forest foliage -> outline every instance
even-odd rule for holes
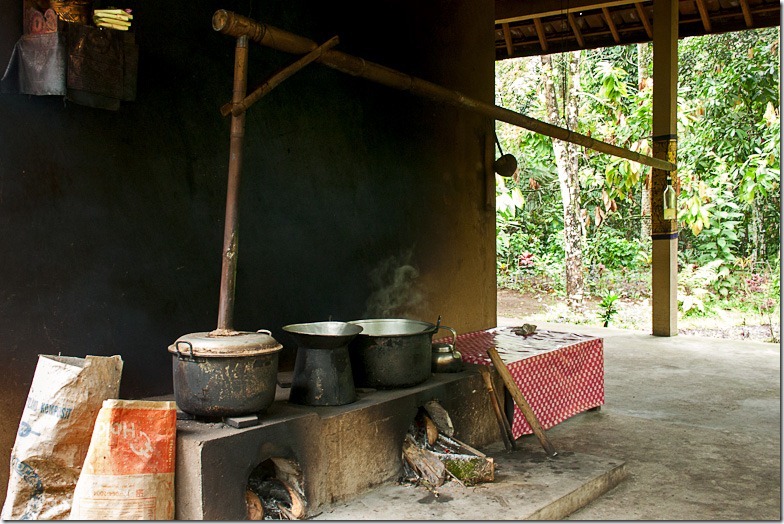
[[[679,41],[677,177],[679,181],[678,216],[679,238],[678,263],[679,306],[684,314],[706,314],[716,307],[753,307],[762,312],[778,307],[780,262],[780,144],[779,27],[683,39]],[[499,285],[511,287],[538,287],[539,291],[563,294],[563,216],[551,138],[500,122],[495,127],[503,152],[515,154],[520,168],[512,179],[496,176],[497,202],[497,244]],[[580,204],[584,235],[583,266],[587,294],[600,298],[609,296],[636,297],[650,296],[650,229],[643,188],[651,169],[637,163],[584,149],[579,156]],[[651,155],[652,67],[650,43],[581,51],[578,132],[645,154]],[[546,120],[539,60],[535,57],[496,62],[496,104],[541,120]],[[556,66],[566,58],[557,54],[551,56]],[[555,79],[556,87],[566,85],[565,77]],[[566,67],[554,68],[565,76]]]

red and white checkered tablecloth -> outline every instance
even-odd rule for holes
[[[604,376],[603,339],[585,335],[544,330],[539,330],[528,336],[519,335],[514,332],[515,328],[495,328],[487,330],[463,334],[458,336],[456,345],[465,362],[492,365],[486,350],[495,347],[544,430],[547,429],[578,413],[604,404]],[[533,432],[519,408],[515,405],[512,423],[513,438]]]

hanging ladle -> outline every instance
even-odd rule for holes
[[[493,171],[503,177],[512,177],[517,170],[518,164],[516,158],[511,154],[504,154],[497,136],[495,133],[495,141],[501,156],[493,162]]]

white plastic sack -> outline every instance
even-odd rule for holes
[[[52,519],[64,519],[69,517],[73,493],[88,449],[95,420],[104,400],[118,396],[123,362],[120,356],[88,356],[84,358],[40,354],[11,456],[9,481],[5,503],[1,515],[3,520]]]

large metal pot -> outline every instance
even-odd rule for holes
[[[238,416],[264,412],[275,399],[279,353],[282,347],[271,335],[270,331],[262,330],[258,332],[234,332],[228,335],[200,332],[184,335],[167,348],[173,355],[173,378],[175,399],[179,409],[192,415],[204,417],[217,417]]]
[[[358,325],[364,329],[348,344],[355,386],[382,389],[389,389],[409,387],[419,384],[431,377],[431,351],[432,337],[440,328],[434,324],[422,321],[405,319],[368,319],[349,322]]]

